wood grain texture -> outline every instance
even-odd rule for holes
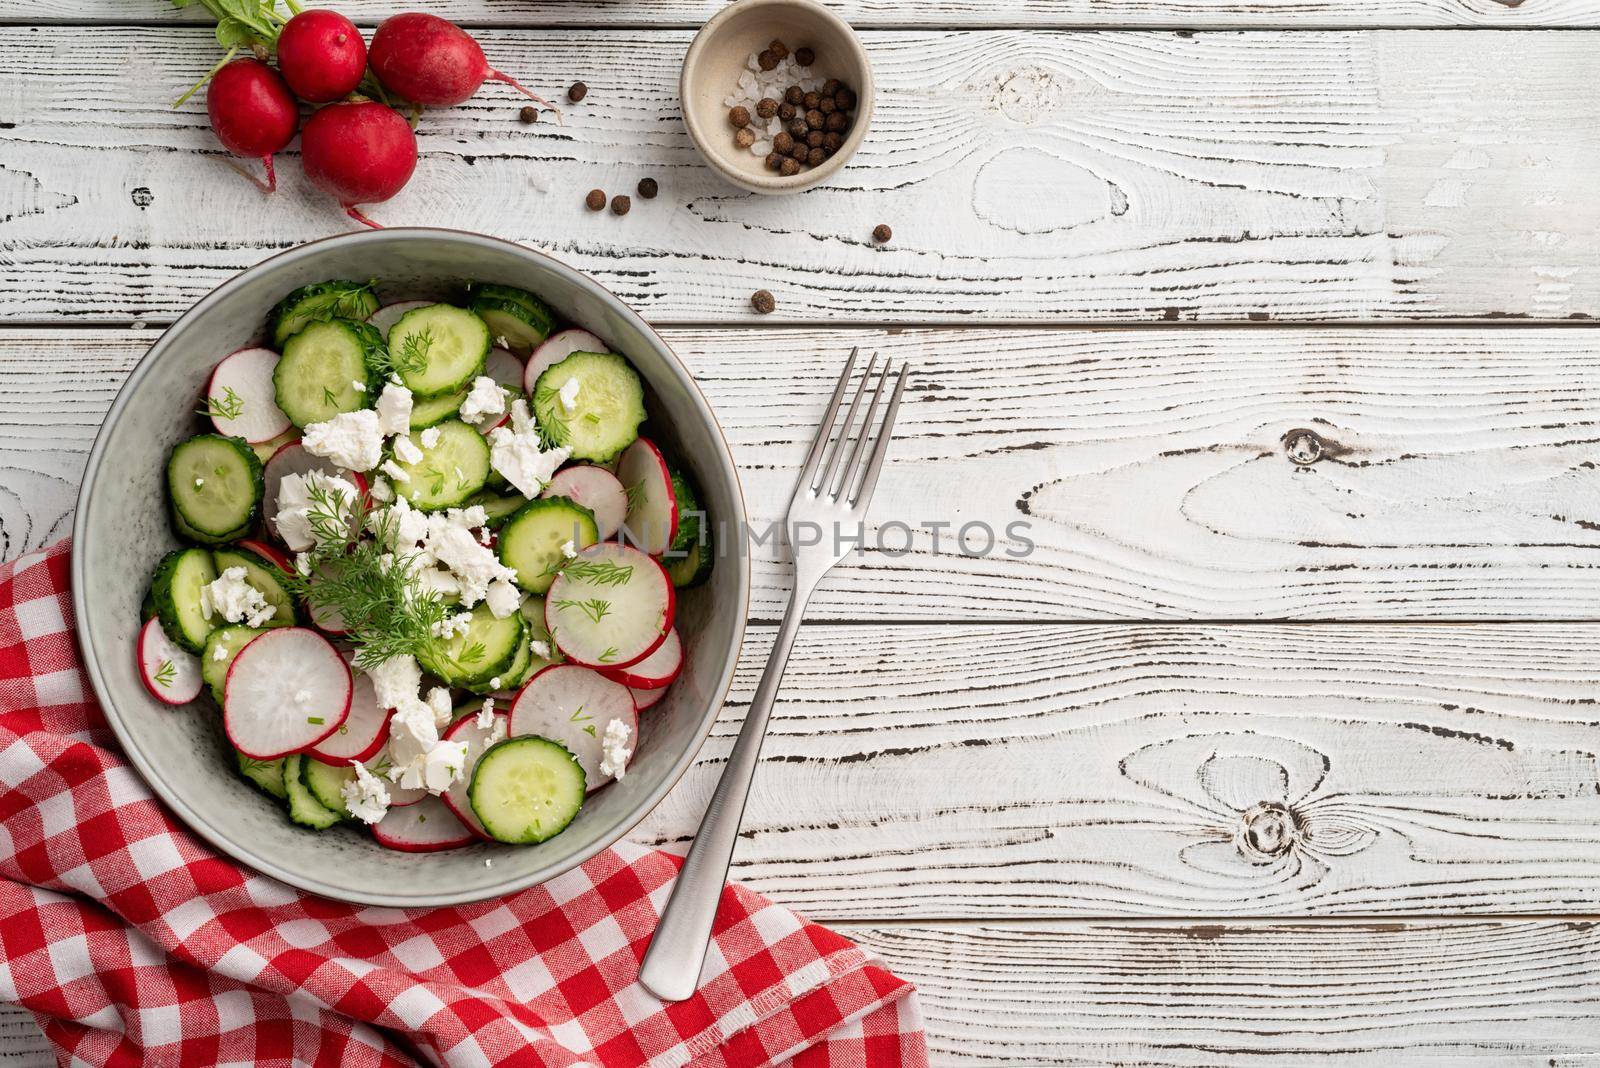
[[[1056,916],[1363,916],[1425,913],[1600,913],[1600,733],[1596,730],[1600,624],[1451,626],[806,626],[791,661],[743,825],[734,876],[779,901],[820,918],[908,920]],[[751,632],[728,710],[684,781],[635,833],[653,844],[688,842],[715,785],[770,646],[771,627]]]
[[[986,0],[977,4],[954,0],[843,0],[829,6],[858,28],[879,26],[1085,28],[1148,26],[1184,28],[1439,27],[1582,27],[1600,25],[1600,7],[1592,0],[1379,0],[1362,4],[1325,0],[1134,0],[1112,4],[1102,0]],[[437,0],[428,10],[474,26],[602,26],[697,27],[723,6],[720,0],[523,0]],[[168,21],[200,22],[205,15],[155,0],[43,0],[36,4],[5,0],[0,3],[0,21],[96,23]],[[362,25],[373,25],[399,8],[386,0],[345,0],[339,8]]]
[[[866,34],[881,86],[872,136],[836,185],[791,197],[752,197],[718,183],[698,157],[681,125],[676,85],[686,31],[485,31],[484,44],[496,63],[551,94],[576,77],[591,88],[563,125],[520,126],[508,89],[423,117],[419,171],[407,191],[372,212],[386,224],[417,222],[491,232],[530,243],[591,272],[657,322],[744,321],[753,288],[778,294],[777,320],[1003,321],[1388,319],[1510,315],[1549,319],[1600,315],[1600,245],[1585,239],[1600,218],[1586,183],[1600,167],[1600,51],[1585,32],[1095,33],[873,31]],[[227,168],[197,101],[174,113],[167,103],[216,59],[205,30],[29,27],[0,31],[0,317],[16,320],[169,320],[224,277],[280,248],[349,228],[332,201],[307,189],[292,152],[279,162],[286,188],[270,202]],[[627,190],[647,172],[660,178],[664,195],[621,219],[583,209],[586,189]],[[868,234],[887,220],[896,239],[879,248]]]
[[[17,1006],[0,1002],[0,1064],[8,1068],[57,1068],[53,1048],[38,1027],[31,1013]]]
[[[1306,1065],[1373,1068],[1401,1065],[1563,1068],[1594,1064],[1599,1043],[1600,931],[1590,922],[1416,922],[1365,926],[1294,924],[1232,926],[1060,924],[1022,926],[850,928],[845,932],[869,946],[921,989],[933,1065],[1126,1066]]]
[[[1600,596],[1600,484],[1594,414],[1600,407],[1600,334],[1588,330],[1404,329],[1243,330],[669,330],[666,335],[704,387],[734,450],[757,531],[777,520],[844,355],[855,344],[917,366],[873,511],[867,542],[886,549],[852,557],[830,575],[812,606],[817,619],[1593,619]],[[6,559],[66,533],[86,452],[117,387],[156,331],[29,329],[0,333],[0,550]],[[780,557],[771,541],[753,548],[756,618],[775,619],[782,607]],[[990,555],[964,554],[955,537],[967,523],[984,523],[999,535]],[[987,547],[982,527],[970,529],[966,545],[975,554]]]

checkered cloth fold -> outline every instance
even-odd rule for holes
[[[67,542],[0,567],[0,997],[32,1009],[65,1066],[396,1065],[926,1065],[925,1047],[913,991],[851,942],[735,885],[723,897],[702,991],[689,1001],[665,1006],[636,984],[637,966],[679,863],[672,855],[622,844],[556,880],[500,900],[430,910],[357,907],[304,894],[233,863],[174,822],[122,758],[77,661],[68,588]]]

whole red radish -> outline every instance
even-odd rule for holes
[[[553,106],[506,75],[490,67],[477,40],[452,22],[430,14],[414,12],[396,15],[383,22],[375,32],[368,57],[372,70],[384,87],[411,102],[428,106],[451,106],[471,98],[485,79],[504,82],[547,107]]]
[[[314,103],[325,103],[341,99],[354,91],[361,81],[367,62],[366,46],[357,27],[343,15],[327,9],[311,9],[296,14],[284,25],[277,40],[278,67],[289,86],[300,99]]]
[[[268,192],[275,190],[275,174],[272,156],[287,145],[294,135],[298,119],[298,107],[282,77],[268,65],[254,58],[240,58],[223,65],[210,80],[207,90],[207,106],[210,122],[219,140],[230,153],[241,157],[262,159],[268,179],[264,184],[252,178]]]
[[[382,228],[355,208],[358,204],[386,201],[404,187],[414,171],[418,156],[415,136],[405,119],[393,110],[375,101],[333,103],[315,112],[302,130],[301,160],[306,175],[314,185],[336,197],[348,215],[367,226]]]

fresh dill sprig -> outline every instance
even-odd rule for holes
[[[221,398],[207,397],[205,407],[199,410],[199,414],[205,415],[214,419],[235,420],[243,416],[244,402],[232,386],[227,386]]]
[[[154,676],[155,682],[164,688],[170,688],[175,678],[175,666],[171,660],[163,659],[160,664]]]
[[[534,409],[541,445],[545,449],[554,449],[567,443],[570,439],[570,429],[561,415],[558,390],[547,386],[536,389],[534,399]]]
[[[614,587],[623,585],[629,581],[633,573],[633,565],[623,565],[608,561],[598,561],[576,559],[567,561],[559,569],[563,575],[595,586]]]
[[[574,609],[581,611],[593,622],[598,624],[611,610],[611,602],[598,598],[593,598],[580,601],[565,599],[554,602],[555,607],[559,610]]]
[[[619,650],[614,646],[608,648],[598,656],[599,663],[609,663],[613,661],[617,658]]]
[[[428,355],[434,342],[433,330],[429,327],[418,332],[407,335],[397,348],[387,346],[368,355],[372,368],[385,377],[392,373],[408,376],[422,375],[428,365]]]
[[[631,513],[635,511],[643,500],[644,492],[644,485],[642,481],[624,486],[624,490],[627,512]]]

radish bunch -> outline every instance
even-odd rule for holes
[[[449,107],[472,97],[485,80],[501,81],[548,108],[552,105],[490,65],[477,41],[459,26],[431,14],[415,12],[393,16],[379,26],[369,47],[356,26],[345,16],[327,9],[301,10],[295,0],[285,0],[292,16],[278,14],[276,0],[199,0],[217,19],[217,38],[229,52],[208,76],[207,111],[218,140],[233,156],[262,160],[267,180],[251,179],[268,193],[276,188],[273,156],[288,145],[299,126],[303,169],[311,183],[335,197],[349,216],[368,226],[377,227],[358,207],[390,199],[408,183],[419,155],[412,126],[394,107]],[[299,103],[320,105],[301,126]],[[266,61],[276,51],[276,69]],[[172,0],[180,8],[193,0]],[[247,48],[251,56],[233,58]]]

